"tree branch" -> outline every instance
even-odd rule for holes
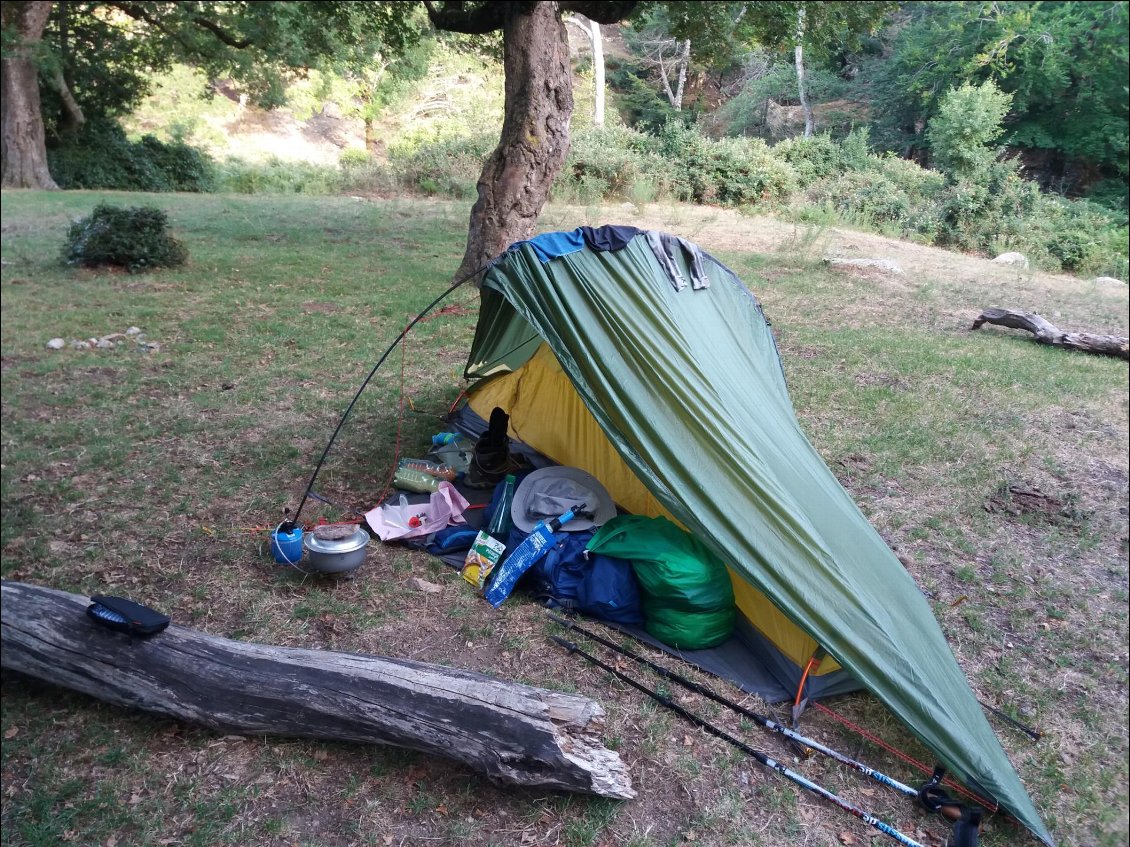
[[[138,20],[150,25],[173,38],[188,50],[190,45],[175,31],[162,23],[160,19],[150,13],[138,4],[127,2],[114,2],[109,4],[133,19]],[[224,44],[236,49],[245,49],[254,45],[254,41],[249,38],[238,39],[226,31],[216,22],[201,15],[194,15],[191,19],[194,24],[210,33],[218,40]]]
[[[61,70],[56,70],[52,77],[52,82],[60,96],[65,110],[75,128],[85,123],[85,116],[80,106],[75,99],[67,83]]]
[[[578,0],[578,2],[559,2],[559,8],[563,11],[568,11],[580,14],[600,24],[609,24],[616,23],[629,16],[638,4],[637,2],[582,2]]]
[[[482,35],[501,29],[508,14],[519,9],[515,7],[532,5],[528,3],[500,2],[492,2],[468,9],[463,2],[444,2],[442,7],[438,7],[430,0],[423,0],[431,23],[438,29],[446,31]]]

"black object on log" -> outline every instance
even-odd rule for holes
[[[105,628],[86,616],[87,597],[17,582],[1,582],[0,665],[114,704],[157,713],[227,733],[315,738],[395,745],[456,760],[500,783],[545,787],[622,799],[636,796],[621,758],[600,742],[604,710],[589,698],[494,679],[481,674],[406,660],[241,642],[213,636],[175,625],[144,641]]]

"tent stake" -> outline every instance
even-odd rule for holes
[[[646,695],[708,733],[727,742],[746,753],[760,763],[836,806],[848,812],[906,847],[925,847],[919,842],[915,841],[883,821],[769,757],[662,695],[598,659],[571,642],[556,636],[550,636],[553,641],[570,653],[575,653]]]

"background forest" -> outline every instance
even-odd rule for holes
[[[1127,279],[1127,4],[1123,2],[910,3],[815,4],[832,10],[824,20],[812,13],[800,63],[795,35],[771,21],[743,37],[741,8],[796,4],[644,3],[626,23],[601,27],[596,52],[587,21],[574,15],[571,36],[577,101],[570,158],[553,185],[552,197],[574,202],[674,200],[766,211],[811,223],[842,223],[928,244],[994,254],[1016,249],[1044,268]],[[311,56],[279,55],[250,66],[153,41],[146,49],[117,36],[103,4],[57,3],[43,41],[69,58],[70,89],[83,106],[79,125],[61,86],[42,85],[51,172],[59,187],[192,191],[404,194],[472,199],[484,160],[497,143],[503,113],[501,64],[496,40],[429,32],[422,15],[383,22],[378,44],[339,31],[340,43],[302,46]],[[270,20],[274,45],[306,38],[298,21]],[[702,11],[703,6],[729,9],[728,28]],[[844,19],[852,5],[867,8],[868,21]],[[596,79],[604,78],[607,106],[596,95]],[[797,68],[804,70],[803,103]]]

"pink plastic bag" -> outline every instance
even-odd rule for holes
[[[453,524],[462,524],[466,522],[462,515],[469,503],[450,482],[441,482],[437,491],[431,494],[429,502],[403,505],[396,503],[387,503],[368,511],[364,517],[375,535],[383,541],[427,536]]]

